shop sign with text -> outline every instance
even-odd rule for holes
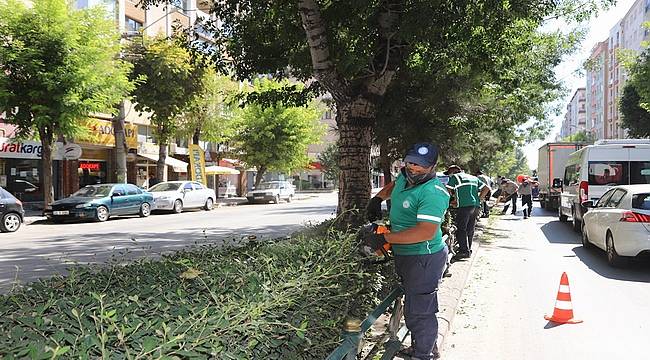
[[[189,154],[190,162],[191,174],[191,178],[193,181],[197,181],[203,184],[207,184],[205,173],[205,161],[204,152],[199,145],[193,144],[189,147],[190,156]]]
[[[77,137],[77,143],[92,145],[100,145],[114,147],[115,145],[114,129],[111,121],[95,119],[88,119],[82,122],[85,126],[86,133]],[[128,148],[138,148],[137,134],[138,135],[137,125],[125,123],[125,129],[126,140]]]
[[[40,142],[29,140],[24,140],[20,141],[12,138],[0,137],[0,158],[31,159],[41,159],[43,148]],[[62,160],[62,155],[60,149],[62,149],[63,145],[62,143],[55,143],[53,147],[52,156],[52,160]]]

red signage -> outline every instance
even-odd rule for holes
[[[99,171],[100,169],[100,163],[96,162],[91,162],[87,163],[80,163],[79,165],[79,169],[84,169],[92,171]]]

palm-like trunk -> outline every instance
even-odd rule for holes
[[[42,146],[42,166],[41,171],[44,201],[44,209],[54,201],[53,177],[52,150],[53,136],[51,132],[46,129],[39,128],[39,134]]]
[[[124,102],[121,102],[119,106],[119,111],[117,116],[112,119],[112,125],[114,130],[115,144],[116,181],[119,183],[127,183],[127,168],[126,155],[128,150],[127,146],[125,130],[125,111]]]
[[[330,55],[326,24],[321,15],[320,7],[316,0],[298,0],[298,6],[310,51],[314,75],[321,85],[330,92],[336,104],[337,110],[337,122],[340,139],[339,143],[341,174],[339,178],[339,204],[338,213],[342,216],[338,227],[358,226],[364,221],[363,211],[370,197],[370,172],[371,124],[375,123],[376,113],[376,104],[381,101],[393,78],[403,55],[403,47],[395,37],[399,23],[399,15],[404,6],[404,0],[382,0],[381,12],[378,18],[378,29],[379,35],[375,57],[369,67],[372,71],[373,76],[363,76],[366,80],[361,84],[355,84],[344,78],[336,68]]]

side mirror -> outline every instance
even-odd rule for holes
[[[555,188],[562,188],[562,179],[560,178],[554,178],[553,181],[552,187]]]
[[[581,205],[585,208],[594,208],[595,206],[594,201],[592,200],[588,200],[581,203]]]

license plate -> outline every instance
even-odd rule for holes
[[[69,211],[53,211],[53,215],[69,215]]]
[[[262,196],[255,196],[254,199],[261,199],[264,197]]]

